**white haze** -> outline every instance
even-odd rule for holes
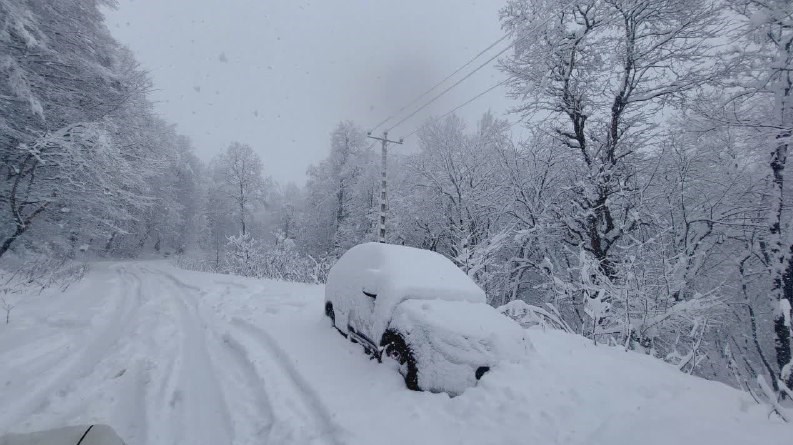
[[[341,119],[349,119],[368,129],[440,80],[502,35],[497,13],[502,1],[411,0],[401,1],[333,1],[183,0],[121,0],[116,10],[107,11],[108,25],[116,38],[130,47],[153,78],[157,111],[192,139],[198,155],[206,160],[225,149],[233,140],[251,144],[264,161],[266,172],[281,182],[292,181],[302,184],[307,166],[327,156],[330,132]],[[427,116],[442,114],[504,78],[495,67],[481,71],[412,120],[391,132],[394,138],[412,132]],[[510,106],[503,89],[498,88],[458,112],[471,121],[489,108],[499,115]],[[404,149],[409,151],[416,141],[411,138]]]

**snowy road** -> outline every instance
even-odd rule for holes
[[[768,419],[766,410],[754,404],[749,397],[720,384],[688,377],[655,360],[614,348],[594,347],[579,338],[557,333],[531,332],[538,353],[534,362],[496,369],[460,397],[406,391],[396,370],[367,359],[358,348],[334,332],[322,315],[322,287],[181,271],[163,262],[94,263],[88,276],[64,293],[31,296],[18,304],[10,325],[0,328],[0,432],[19,432],[69,424],[104,422],[112,424],[129,444],[298,444],[447,443],[496,444],[519,443],[565,444],[700,443],[789,443],[793,428]]]
[[[224,319],[217,313],[200,305],[207,293],[154,265],[127,263],[101,266],[90,282],[68,293],[78,301],[60,298],[50,316],[37,320],[46,328],[37,334],[34,319],[29,325],[29,343],[3,346],[4,369],[2,399],[16,402],[3,404],[0,414],[3,430],[27,429],[27,425],[49,424],[48,419],[61,419],[65,423],[89,421],[90,414],[106,413],[109,421],[124,433],[129,443],[166,444],[228,443],[231,438],[237,443],[337,443],[330,415],[291,364],[287,355],[266,331],[243,319]],[[240,286],[231,282],[218,285],[222,299]],[[282,307],[301,303],[272,301],[265,310],[274,313]]]

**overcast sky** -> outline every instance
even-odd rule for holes
[[[368,129],[446,76],[502,35],[497,14],[504,0],[314,0],[119,0],[119,9],[108,12],[108,25],[117,38],[135,52],[139,61],[151,74],[155,88],[153,95],[158,111],[192,140],[200,157],[208,160],[234,140],[249,144],[263,157],[266,172],[282,182],[304,183],[306,167],[324,158],[329,151],[329,134],[340,120],[352,120]],[[494,67],[483,69],[415,118],[392,131],[391,137],[409,134],[428,116],[441,114],[502,80],[504,76]],[[462,109],[458,114],[471,121],[490,108],[499,116],[510,106],[501,87]]]

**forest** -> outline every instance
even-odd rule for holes
[[[483,112],[478,122],[467,122],[453,113],[427,120],[416,133],[417,152],[389,152],[386,241],[441,252],[477,282],[495,307],[519,300],[594,343],[617,345],[662,359],[684,372],[727,383],[759,397],[793,398],[793,194],[786,167],[793,128],[793,4],[785,0],[510,0],[494,12],[513,45],[498,60],[505,84],[519,108]],[[86,259],[168,257],[182,268],[307,283],[322,283],[335,259],[355,244],[377,239],[380,186],[380,145],[367,137],[368,123],[340,119],[327,141],[328,157],[308,169],[306,184],[279,184],[268,175],[268,164],[250,144],[231,140],[213,160],[198,159],[190,140],[156,114],[150,96],[152,81],[130,51],[114,39],[105,25],[101,8],[114,6],[111,0],[0,1],[0,266],[3,278],[21,273],[37,281],[46,273]],[[514,125],[526,128],[528,137],[515,138]]]

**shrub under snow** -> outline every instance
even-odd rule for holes
[[[224,260],[224,272],[232,274],[250,277],[274,279],[297,282],[319,283],[324,281],[328,269],[323,261],[317,261],[310,257],[303,255],[297,250],[293,240],[286,238],[279,238],[276,246],[267,246],[261,241],[254,238],[248,233],[229,237]]]

